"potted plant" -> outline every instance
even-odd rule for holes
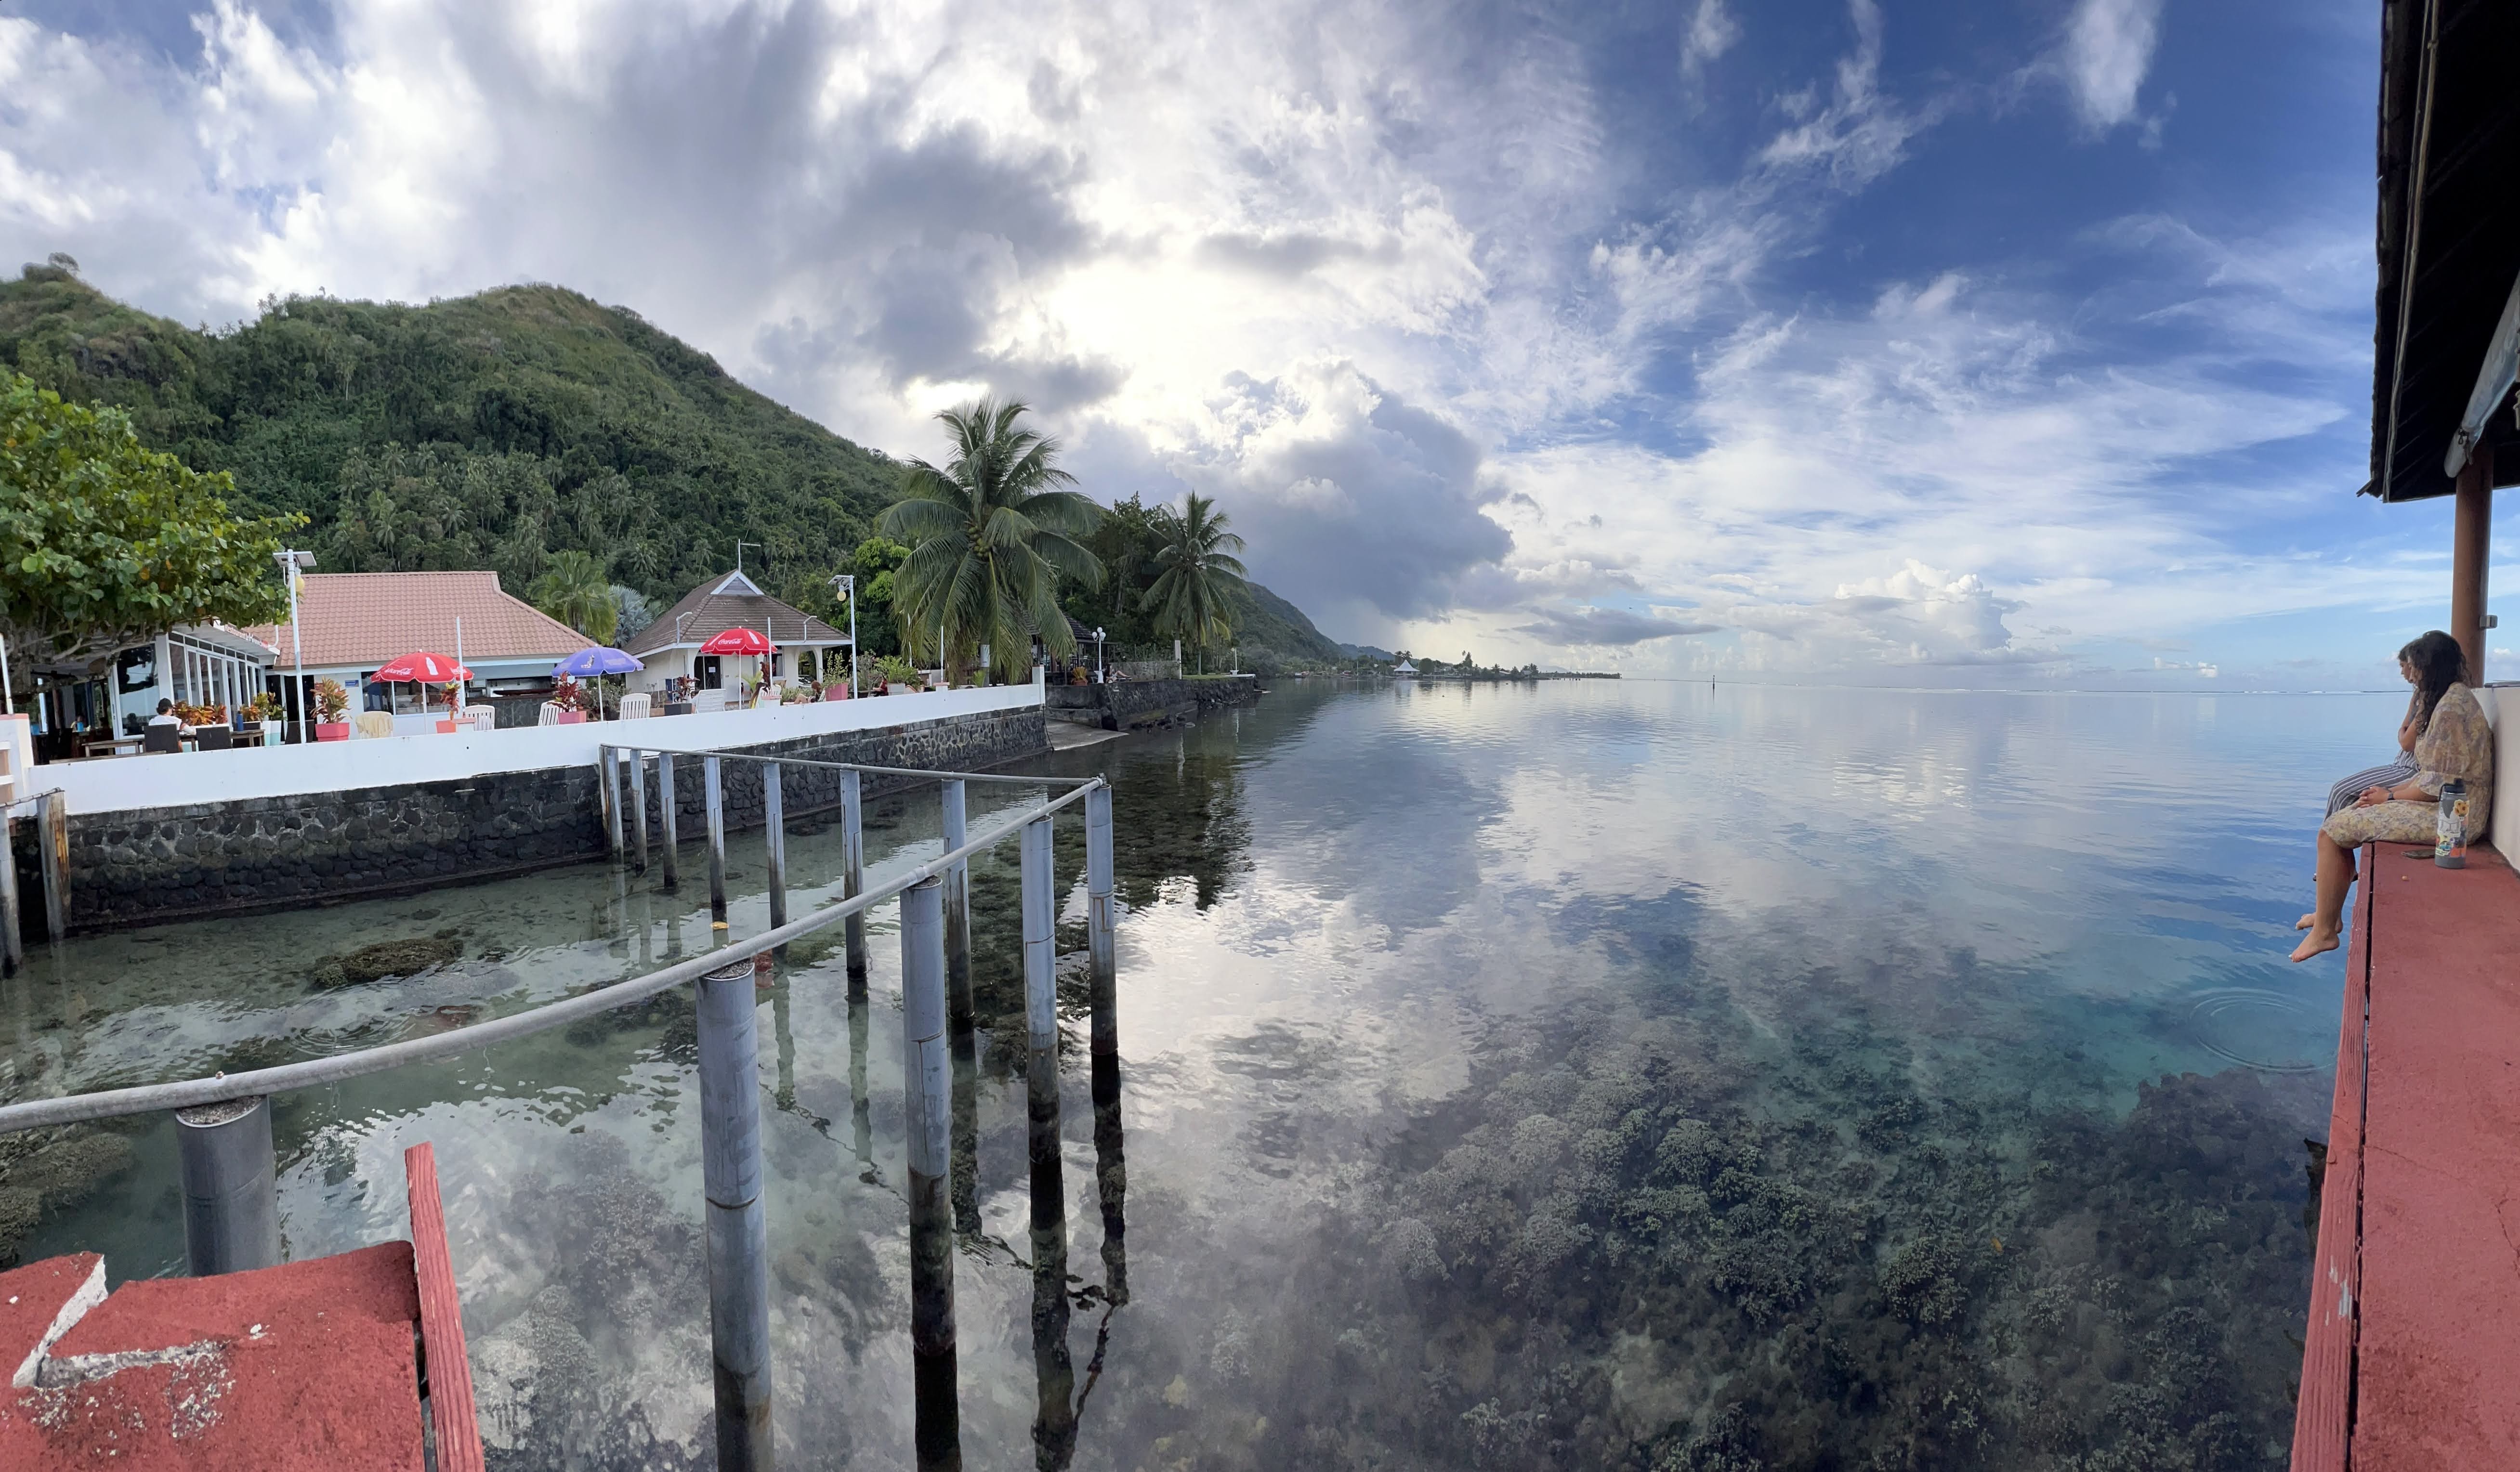
[[[559,724],[582,724],[587,718],[588,696],[575,678],[563,675],[555,679],[549,702],[557,711]]]
[[[281,701],[276,693],[264,691],[246,704],[243,714],[245,719],[240,728],[240,736],[248,744],[275,744],[280,732],[276,724],[282,715]]]
[[[317,681],[313,689],[313,696],[317,717],[315,738],[319,741],[345,741],[350,738],[351,728],[347,720],[349,697],[347,691],[339,682],[328,678]]]

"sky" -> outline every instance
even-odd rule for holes
[[[635,309],[782,403],[896,457],[940,454],[936,411],[989,392],[1022,397],[1098,499],[1213,494],[1248,542],[1251,570],[1339,639],[1443,657],[1690,678],[2083,689],[2381,689],[2399,644],[2447,617],[2449,503],[2383,508],[2367,498],[2378,15],[2370,0],[1681,0],[1567,6],[1351,0],[889,0],[878,5],[771,0],[0,0],[0,262],[69,252],[100,289],[189,324],[232,325],[290,292],[417,301],[539,280]]]

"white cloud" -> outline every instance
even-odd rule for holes
[[[930,412],[986,387],[1029,396],[1099,492],[1216,490],[1251,542],[1254,568],[1339,637],[1433,647],[1465,629],[1501,657],[1589,644],[1642,667],[2049,666],[2092,641],[2183,637],[2203,622],[2405,596],[2406,559],[2238,550],[2251,534],[2294,522],[2310,489],[2245,461],[2351,418],[2324,384],[2367,352],[2366,221],[2218,230],[2156,208],[2093,226],[2073,247],[2107,261],[2106,285],[2077,291],[2050,259],[1868,267],[1839,212],[1905,167],[1968,102],[1964,80],[1907,96],[1883,69],[1897,43],[1875,0],[1848,0],[1819,74],[1746,77],[1739,8],[1699,0],[1669,18],[1685,83],[1759,100],[1721,129],[1642,125],[1604,101],[1566,17],[1294,0],[1204,9],[1195,24],[1147,0],[937,0],[880,8],[804,0],[577,0],[564,6],[338,0],[313,40],[269,5],[217,0],[180,43],[83,38],[0,18],[0,260],[71,250],[99,285],[188,320],[231,321],[275,290],[420,298],[518,280],[553,280],[633,307],[789,405],[897,454],[931,450]],[[2133,119],[2162,31],[2159,0],[2082,0],[2062,34],[2024,39],[2097,129]],[[1723,626],[1683,639],[1642,620]]]
[[[2094,131],[2106,131],[2136,116],[2140,87],[2150,67],[2159,38],[2162,0],[2080,0],[2067,25],[2058,59],[2083,122]]]

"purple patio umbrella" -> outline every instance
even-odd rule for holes
[[[579,678],[634,672],[644,668],[643,661],[617,648],[598,646],[578,651],[556,664],[554,674]],[[599,685],[599,719],[603,719],[602,689]]]

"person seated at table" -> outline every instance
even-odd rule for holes
[[[173,712],[173,703],[170,699],[162,698],[157,704],[155,716],[146,724],[153,726],[173,726],[178,728],[179,732],[183,729],[181,721]]]
[[[2290,956],[2297,962],[2338,947],[2343,902],[2357,878],[2355,853],[2363,843],[2432,843],[2436,840],[2439,797],[2445,782],[2454,778],[2464,782],[2468,799],[2467,835],[2481,836],[2491,811],[2494,757],[2494,735],[2473,692],[2461,680],[2464,655],[2449,634],[2432,630],[2405,647],[2400,657],[2413,673],[2416,689],[2413,713],[2422,729],[2412,752],[2418,770],[2404,783],[2367,787],[2352,806],[2332,814],[2322,823],[2317,842],[2317,893],[2315,907],[2296,926],[2310,932]]]

